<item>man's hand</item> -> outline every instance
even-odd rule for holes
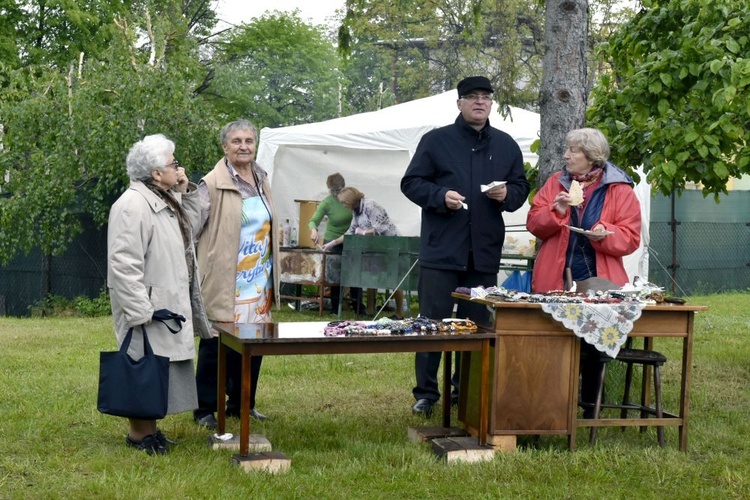
[[[463,208],[463,202],[466,198],[454,190],[448,190],[445,195],[445,204],[448,209],[453,210],[458,210]]]
[[[318,243],[319,237],[317,229],[311,229],[310,233],[310,237],[313,242],[317,244]]]
[[[503,185],[496,186],[485,192],[488,197],[499,202],[504,202],[507,196],[507,188],[505,184],[501,184]]]

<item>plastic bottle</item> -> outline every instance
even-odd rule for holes
[[[291,229],[290,240],[290,246],[293,247],[297,247],[298,245],[297,228],[293,226]]]
[[[288,219],[287,218],[283,226],[283,231],[282,246],[287,248],[290,244],[291,231],[291,227]]]

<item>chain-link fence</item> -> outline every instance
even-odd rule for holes
[[[664,286],[672,293],[680,295],[745,290],[750,288],[750,191],[732,191],[717,204],[712,197],[704,198],[699,191],[686,191],[681,196],[667,197],[658,195],[652,199],[650,220],[649,281]]]
[[[50,294],[72,299],[78,296],[97,297],[106,285],[106,229],[96,229],[91,221],[83,219],[84,231],[74,241],[62,256],[46,256],[38,249],[34,249],[27,255],[18,256],[8,266],[0,267],[0,315],[17,316],[29,316],[31,306],[38,303]]]
[[[649,281],[666,287],[673,294],[686,295],[750,289],[750,191],[732,191],[716,204],[712,197],[704,198],[700,192],[689,191],[673,198],[658,195],[651,199]],[[106,284],[106,228],[97,230],[90,221],[84,220],[84,233],[78,237],[64,254],[58,257],[46,257],[38,250],[17,258],[7,266],[0,268],[0,315],[28,316],[30,307],[51,294],[70,299],[80,296],[97,297]]]

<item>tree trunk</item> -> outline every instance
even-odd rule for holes
[[[546,48],[543,63],[543,78],[540,93],[541,141],[538,167],[537,187],[541,187],[551,174],[562,169],[564,162],[562,158],[565,150],[565,136],[570,130],[582,127],[585,122],[585,112],[587,103],[586,84],[586,64],[588,21],[588,0],[547,0],[545,15],[545,42]]]

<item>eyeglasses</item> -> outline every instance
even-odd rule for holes
[[[177,159],[175,159],[170,163],[166,164],[165,167],[173,167],[176,171],[180,165]]]
[[[472,102],[480,101],[491,102],[493,98],[492,94],[470,94],[462,96],[462,99]]]

